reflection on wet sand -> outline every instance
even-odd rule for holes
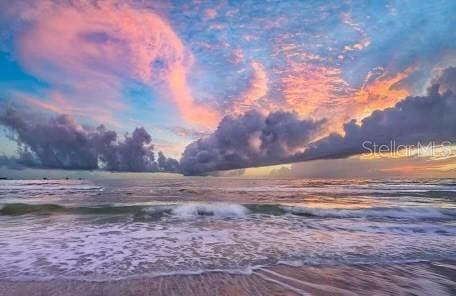
[[[456,262],[436,262],[434,263],[418,263],[387,265],[369,265],[326,267],[293,267],[280,265],[272,268],[261,268],[255,271],[250,275],[244,275],[215,272],[206,273],[198,275],[179,275],[101,282],[66,280],[34,281],[21,282],[7,281],[0,281],[0,295],[10,295],[27,296],[31,295],[64,296],[78,295],[95,296],[109,295],[113,296],[148,295],[282,295],[456,295]]]

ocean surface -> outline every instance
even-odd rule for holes
[[[26,280],[69,279],[96,281],[151,277],[163,275],[198,274],[210,271],[222,271],[232,274],[249,274],[261,268],[279,266],[328,266],[371,265],[456,260],[456,180],[399,180],[377,181],[345,180],[292,180],[209,178],[172,178],[166,179],[90,180],[0,180],[0,280]]]

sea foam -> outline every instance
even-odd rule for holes
[[[239,204],[221,203],[192,203],[190,204],[183,204],[176,207],[172,209],[171,213],[176,216],[184,218],[192,217],[205,216],[212,216],[221,218],[232,217],[244,217],[250,212],[247,208]]]
[[[286,212],[297,215],[333,218],[376,218],[411,219],[441,219],[456,218],[456,209],[442,209],[418,207],[386,208],[379,207],[356,209],[339,209],[335,208],[331,209],[315,208],[288,206],[281,206]]]

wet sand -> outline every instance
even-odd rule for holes
[[[280,266],[258,269],[250,275],[238,275],[219,272],[214,272],[197,275],[185,275],[165,276],[149,278],[119,280],[104,282],[98,282],[71,280],[25,281],[0,281],[0,295],[44,295],[48,296],[55,295],[61,296],[80,295],[94,296],[107,295],[113,296],[148,295],[320,295],[456,295],[456,261],[447,262],[380,265],[374,266],[370,265],[323,267],[300,267]]]

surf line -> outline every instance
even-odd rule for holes
[[[316,284],[302,281],[292,277],[286,276],[276,272],[267,269],[261,268],[259,270],[274,276],[297,283],[302,285],[321,290],[322,291],[333,293],[341,293],[345,295],[350,295],[355,296],[358,295],[347,290],[334,287],[330,287],[325,285]],[[310,294],[308,294],[302,290],[295,288],[296,289],[304,292],[306,296]],[[291,286],[279,281],[276,282],[280,283],[279,282],[288,286],[293,287]]]
[[[258,276],[267,281],[274,283],[294,292],[300,295],[304,296],[311,295],[305,291],[290,285],[275,279],[269,277],[259,272],[255,272],[254,274]],[[261,269],[261,270],[265,271],[262,269]]]

